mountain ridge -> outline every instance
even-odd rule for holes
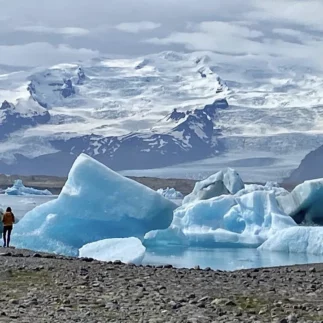
[[[243,69],[238,61],[230,66],[216,62],[216,57],[211,53],[189,53],[164,52],[139,58],[98,59],[76,64],[61,64],[42,70],[0,74],[0,97],[3,101],[5,118],[0,119],[0,169],[7,173],[66,175],[74,159],[82,152],[86,153],[116,170],[157,168],[199,160],[235,151],[250,152],[270,152],[273,158],[278,152],[290,153],[304,151],[304,155],[309,151],[323,144],[323,131],[319,117],[323,110],[322,99],[318,90],[323,80],[312,74],[297,75],[292,67],[281,69],[267,67],[254,61],[251,69]],[[15,122],[12,127],[5,126],[10,112],[18,109],[20,113],[14,117]]]

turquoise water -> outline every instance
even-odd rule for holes
[[[181,249],[165,248],[163,249],[148,249],[144,259],[143,264],[158,265],[170,264],[178,268],[184,267],[187,268],[192,268],[198,265],[202,268],[211,267],[209,268],[221,270],[230,271],[241,269],[265,267],[270,267],[290,265],[300,264],[317,263],[323,262],[323,256],[318,256],[306,254],[270,252],[268,251],[259,251],[256,249],[236,249],[232,248],[204,249],[197,249],[193,248],[187,249]]]

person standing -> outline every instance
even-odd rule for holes
[[[3,234],[3,225],[2,218],[3,220],[4,211],[1,207],[0,210],[0,236],[4,235]]]
[[[11,208],[9,206],[3,216],[2,220],[3,226],[3,233],[4,247],[9,247],[11,234],[13,227],[14,222],[15,224],[15,218]]]

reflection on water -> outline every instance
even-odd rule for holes
[[[191,248],[187,249],[161,248],[156,249],[147,249],[146,255],[144,259],[144,264],[158,265],[167,264],[171,264],[178,268],[184,267],[191,268],[198,265],[202,268],[211,267],[209,268],[230,271],[240,269],[280,266],[311,263],[318,263],[323,262],[323,256],[318,256],[306,254],[298,254],[263,251],[259,251],[256,249],[236,249],[232,248],[200,249]]]

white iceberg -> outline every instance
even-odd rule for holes
[[[52,195],[52,193],[48,190],[40,190],[33,188],[29,187],[25,187],[22,181],[23,180],[18,179],[16,181],[15,179],[13,186],[8,188],[4,191],[6,195],[16,195],[20,196],[29,195]]]
[[[168,199],[183,199],[184,196],[183,195],[181,192],[175,190],[175,188],[169,188],[167,187],[166,189],[162,189],[162,188],[157,190],[157,192],[163,196]]]
[[[145,235],[144,245],[148,247],[155,246],[172,246],[223,247],[258,247],[263,250],[305,253],[319,255],[323,255],[323,228],[298,226],[300,222],[323,224],[322,206],[323,190],[323,179],[318,179],[305,182],[299,185],[290,193],[276,184],[268,183],[264,186],[255,184],[246,185],[234,195],[224,195],[206,200],[199,200],[183,205],[174,212],[174,220],[168,229],[151,231]]]
[[[272,236],[259,247],[260,250],[264,250],[284,252],[291,253],[305,253],[317,255],[323,255],[323,227],[313,227],[297,226],[299,227],[294,227],[283,230],[276,234]]]
[[[131,237],[129,238],[123,238],[107,239],[94,242],[84,245],[79,251],[79,256],[82,257],[93,258],[97,260],[104,261],[112,261],[119,260],[125,263],[132,263],[140,266],[145,255],[145,251],[146,249],[138,238]]]
[[[202,181],[196,183],[194,188],[192,192],[183,199],[183,204],[191,203],[200,200],[205,200],[225,194],[235,194],[239,191],[244,189],[244,184],[238,173],[232,168],[227,168],[226,170],[222,170],[215,174]]]
[[[17,247],[77,256],[79,248],[91,242],[112,238],[137,237],[142,238],[147,231],[158,229],[166,229],[170,224],[173,217],[173,210],[178,206],[171,201],[166,199],[156,192],[136,182],[122,176],[100,163],[82,153],[77,159],[71,169],[66,184],[57,199],[41,205],[26,214],[16,226],[12,238],[12,243]]]
[[[292,218],[284,214],[279,208],[273,191],[256,191],[241,196],[225,195],[207,200],[198,201],[194,203],[186,204],[175,210],[173,222],[168,229],[149,232],[145,235],[144,246],[156,246],[175,245],[186,246],[209,247],[258,247],[271,236],[283,229],[296,226]]]
[[[289,215],[299,224],[305,221],[307,223],[313,223],[323,225],[322,201],[323,197],[323,179],[318,179],[314,180],[306,181],[299,185],[289,194],[277,197],[278,203],[280,207],[285,213]]]

